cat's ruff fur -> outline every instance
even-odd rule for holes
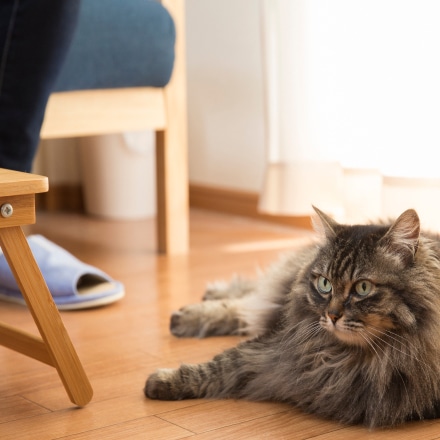
[[[320,237],[318,243],[307,246],[298,252],[285,255],[255,281],[234,278],[230,284],[216,283],[209,286],[202,303],[185,307],[171,317],[171,331],[178,336],[204,336],[234,334],[251,334],[252,338],[218,355],[206,363],[159,370],[148,378],[144,394],[153,399],[174,400],[190,398],[241,398],[253,400],[271,400],[291,403],[308,412],[347,423],[362,423],[370,427],[393,426],[409,420],[438,417],[440,413],[440,239],[432,234],[420,232],[419,218],[414,210],[405,211],[392,225],[340,225],[317,209],[318,216],[314,226]]]

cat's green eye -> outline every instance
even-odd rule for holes
[[[357,282],[355,286],[356,293],[360,296],[366,296],[372,291],[373,285],[370,281],[366,280],[362,280],[358,282]]]
[[[330,281],[326,278],[322,276],[319,276],[317,285],[319,292],[323,294],[327,294],[331,292],[332,290],[332,285]]]

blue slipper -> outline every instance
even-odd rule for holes
[[[28,242],[57,307],[61,310],[75,310],[103,306],[114,302],[124,297],[124,286],[119,282],[112,279],[102,271],[90,265],[84,263],[62,248],[40,235],[32,235],[27,238]],[[0,299],[18,303],[26,304],[3,254],[0,249]]]

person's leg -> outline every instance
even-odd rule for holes
[[[21,171],[30,172],[38,143],[41,126],[47,101],[56,80],[75,29],[81,0],[0,0],[0,167]]]

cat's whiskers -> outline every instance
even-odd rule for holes
[[[431,367],[423,361],[417,357],[414,353],[409,353],[400,349],[395,345],[394,345],[386,340],[386,339],[379,336],[367,328],[365,328],[365,332],[366,331],[378,340],[389,347],[393,350],[408,357],[409,358],[416,361],[421,365],[433,371]],[[392,339],[400,344],[403,349],[404,345],[402,342],[395,338],[390,338]],[[423,369],[421,369],[421,372],[423,372]]]
[[[437,374],[440,372],[434,370],[434,368],[423,361],[416,355],[418,351],[416,345],[406,338],[388,330],[381,333],[398,343],[403,347],[409,346],[413,352],[410,354],[406,353],[401,350],[399,350],[391,344],[386,344],[401,353],[405,354],[411,358],[416,360],[419,364],[424,366],[427,369],[432,373]],[[386,343],[382,338],[378,338],[381,340]],[[420,371],[423,373],[423,369]],[[380,332],[378,328],[377,331]],[[397,339],[400,338],[401,340]]]
[[[409,393],[405,382],[400,371],[399,370],[390,359],[389,355],[381,345],[367,334],[364,334],[364,332],[360,332],[360,334],[372,349],[376,355],[379,360],[381,358],[376,348],[381,351],[383,356],[388,362],[391,367],[397,374],[400,378],[406,394],[409,399]]]
[[[377,350],[376,349],[376,347],[382,351],[382,353],[385,354],[383,351],[384,350],[380,347],[376,345],[372,339],[370,339],[369,335],[365,335],[362,331],[358,333],[361,337],[367,344],[372,350],[377,357],[378,358],[380,359],[380,356]]]
[[[359,333],[370,346],[374,351],[380,361],[382,361],[382,360],[381,356],[387,359],[391,364],[390,360],[389,351],[387,350],[380,344],[376,341],[377,336],[370,332],[364,327]]]
[[[291,328],[284,334],[280,344],[281,344],[284,353],[289,354],[300,347],[302,347],[302,353],[306,352],[309,346],[309,342],[317,335],[321,332],[324,331],[318,321],[314,321],[302,327],[300,326],[304,324],[304,322],[301,322]]]
[[[284,332],[283,336],[280,342],[281,350],[281,355],[278,362],[281,363],[284,356],[289,356],[295,353],[299,346],[303,347],[302,348],[301,356],[307,351],[308,343],[303,343],[311,339],[322,330],[322,329],[318,322],[314,321],[309,323],[303,327],[304,323],[302,320],[295,325],[290,328]]]
[[[381,333],[378,329],[373,328],[374,331],[370,330],[368,327],[364,327],[365,331],[374,338],[375,338],[391,348],[391,349],[395,350],[400,353],[411,358],[413,357],[411,354],[407,353],[401,349],[389,342],[384,338],[378,335]],[[403,345],[401,341],[395,340],[402,346]],[[415,356],[414,359],[418,360]]]
[[[313,322],[307,326],[299,331],[296,335],[300,338],[296,341],[299,345],[309,340],[315,335],[321,331],[322,329],[319,323],[320,322]]]
[[[370,326],[375,332],[387,337],[393,341],[400,345],[401,349],[399,349],[394,345],[386,341],[385,338],[376,335],[377,338],[394,349],[408,356],[412,357],[421,363],[421,360],[415,355],[418,351],[416,345],[406,338],[396,333],[389,330],[384,331],[376,327]],[[409,354],[403,351],[404,348],[409,346],[413,352]]]
[[[389,330],[386,330],[383,334],[391,339],[395,340],[395,341],[400,343],[403,346],[409,346],[414,353],[418,353],[419,347],[410,340],[407,338]]]
[[[417,350],[417,349],[416,345],[412,343],[409,339],[396,333],[392,331],[387,329],[383,330],[375,326],[369,325],[374,331],[381,334],[385,336],[387,336],[403,346],[408,346],[409,344],[413,350]]]
[[[290,346],[290,341],[293,336],[294,338],[298,327],[302,326],[302,322],[301,321],[292,326],[287,330],[284,329],[282,337],[280,343],[284,348],[288,342]],[[312,325],[313,323],[309,324]]]
[[[319,328],[319,323],[315,321],[309,323],[303,327],[304,323],[305,322],[301,321],[294,326],[289,329],[283,336],[281,343],[284,344],[290,344],[291,338],[295,339],[295,342],[301,344],[306,340],[311,338],[316,332]]]

